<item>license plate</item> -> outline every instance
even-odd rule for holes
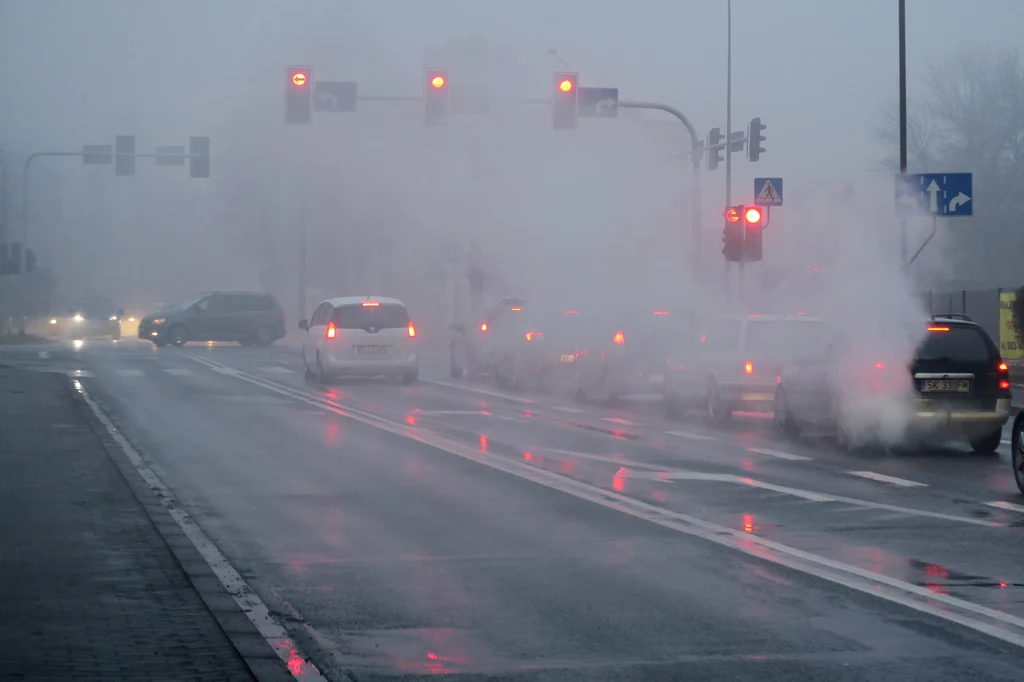
[[[571,354],[562,354],[560,360],[561,358],[561,362],[574,362],[575,358],[575,355]]]
[[[664,374],[651,374],[649,377],[649,382],[652,384],[659,384],[664,382]]]
[[[971,388],[971,382],[967,379],[929,379],[923,381],[922,392],[970,392]]]
[[[387,353],[387,345],[359,345],[355,347],[358,354],[383,354]]]

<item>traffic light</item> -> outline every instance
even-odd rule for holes
[[[190,178],[210,178],[210,137],[190,137],[189,154]]]
[[[763,251],[762,245],[764,222],[764,213],[762,207],[752,206],[744,206],[742,210],[742,220],[744,235],[744,262],[757,262],[762,260]]]
[[[742,259],[743,253],[743,227],[741,223],[741,214],[743,207],[728,207],[724,212],[725,224],[723,231],[723,247],[722,252],[727,262],[738,262]]]
[[[576,129],[578,125],[578,100],[579,96],[578,73],[561,72],[554,74],[552,93],[552,113],[554,129]]]
[[[135,172],[135,140],[134,136],[122,135],[115,136],[115,152],[114,163],[116,176],[132,176]]]
[[[709,170],[716,170],[719,164],[723,159],[723,151],[724,147],[720,147],[716,149],[711,148],[722,143],[725,137],[721,132],[720,128],[714,128],[709,132],[707,143],[708,148],[707,153],[707,166]]]
[[[37,261],[35,252],[31,249],[26,249],[25,254],[25,272],[30,273],[34,271],[36,267]]]
[[[766,139],[763,132],[767,127],[761,123],[760,117],[751,120],[748,131],[748,157],[751,162],[757,162],[759,157],[765,150],[762,144]]]
[[[425,75],[425,124],[430,125],[441,125],[446,123],[451,109],[451,92],[449,78],[449,72],[445,70],[426,70]]]
[[[313,83],[311,67],[303,66],[291,66],[286,69],[287,79],[285,83],[286,93],[286,124],[307,124],[311,123]]]

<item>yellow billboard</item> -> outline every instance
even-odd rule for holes
[[[1012,308],[1016,298],[1016,292],[1000,292],[999,339],[1000,353],[1004,359],[1017,359],[1024,358],[1024,346],[1018,339],[1015,326]]]

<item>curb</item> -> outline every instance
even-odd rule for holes
[[[294,682],[295,678],[231,595],[227,591],[167,509],[160,502],[78,392],[73,387],[71,378],[64,376],[61,380],[81,413],[145,511],[148,517],[211,614],[257,682]]]

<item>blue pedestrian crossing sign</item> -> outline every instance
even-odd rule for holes
[[[754,178],[754,194],[755,198],[754,203],[759,206],[783,206],[783,182],[782,178]]]
[[[895,205],[898,216],[902,218],[921,216],[946,217],[973,216],[973,173],[922,173],[920,174],[896,174],[895,179]]]

